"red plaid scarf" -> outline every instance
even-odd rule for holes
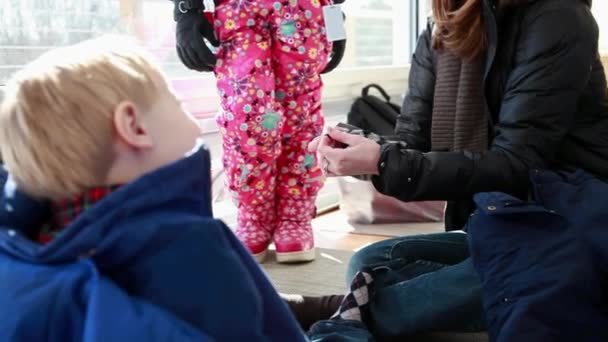
[[[110,187],[98,187],[90,189],[89,191],[82,195],[75,196],[72,198],[53,202],[51,206],[52,215],[51,222],[42,229],[38,237],[38,243],[45,244],[49,242],[60,232],[78,217],[83,212],[104,198],[119,187],[117,186],[112,186]]]

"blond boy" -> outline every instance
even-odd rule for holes
[[[303,334],[258,266],[225,226],[211,217],[208,151],[197,142],[201,132],[193,117],[184,110],[157,66],[133,42],[120,37],[107,37],[51,51],[27,66],[9,81],[0,111],[0,151],[9,173],[0,205],[0,305],[0,341],[70,340],[236,340],[293,341],[304,340]]]

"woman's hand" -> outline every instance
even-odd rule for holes
[[[350,134],[334,128],[329,128],[327,134],[313,140],[309,145],[309,151],[318,153],[320,162],[324,171],[327,176],[345,176],[374,175],[378,175],[378,164],[380,157],[380,145],[372,140],[356,135]],[[341,143],[347,147],[339,148],[334,147],[336,142]]]

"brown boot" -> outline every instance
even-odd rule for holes
[[[306,331],[315,323],[321,320],[329,319],[338,309],[345,295],[311,296],[305,296],[289,294],[279,294],[289,307],[302,328]]]

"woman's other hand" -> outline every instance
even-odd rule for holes
[[[329,128],[327,134],[313,140],[309,145],[309,151],[318,153],[320,162],[324,171],[327,176],[345,176],[374,175],[378,175],[378,164],[380,156],[380,145],[373,141],[364,137],[347,133],[335,128]],[[336,142],[346,145],[347,147],[335,148]]]

